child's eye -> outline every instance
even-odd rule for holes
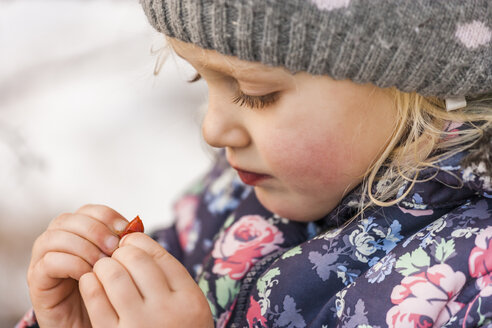
[[[268,107],[276,102],[278,98],[278,93],[276,92],[269,94],[261,96],[253,96],[245,94],[239,90],[239,94],[232,99],[232,102],[241,106],[245,106],[254,109],[262,109]]]
[[[262,109],[269,106],[273,104],[277,101],[278,97],[278,93],[276,92],[269,94],[261,96],[253,96],[245,94],[239,90],[238,92],[239,94],[232,99],[232,102],[241,106],[245,106],[254,109]],[[201,80],[201,76],[198,72],[192,79],[187,82],[192,83]]]

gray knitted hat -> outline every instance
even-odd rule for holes
[[[395,86],[402,91],[416,91],[424,95],[431,95],[444,98],[452,96],[469,96],[492,92],[492,0],[250,0],[140,0],[151,24],[159,31],[169,36],[248,61],[254,61],[273,66],[283,66],[292,72],[305,71],[312,74],[328,75],[336,79],[349,79],[361,83],[370,82],[381,87]]]

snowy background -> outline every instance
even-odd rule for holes
[[[171,223],[170,208],[172,201],[183,188],[206,170],[210,163],[210,152],[201,140],[199,107],[206,101],[206,89],[202,82],[191,85],[185,82],[194,76],[194,72],[188,65],[173,56],[167,61],[158,77],[152,75],[157,57],[150,52],[164,46],[164,39],[150,27],[137,0],[0,0],[0,237],[0,327],[11,327],[29,306],[25,277],[33,241],[44,230],[51,219],[63,212],[74,211],[85,203],[108,204],[130,219],[138,214],[143,218],[147,231]]]

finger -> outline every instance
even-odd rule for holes
[[[124,231],[129,222],[119,213],[113,209],[107,206],[101,205],[97,205],[89,204],[83,206],[76,211],[76,213],[83,214],[90,216],[99,220],[105,224],[113,231],[117,234],[119,234]]]
[[[63,280],[58,280],[57,284],[53,288],[47,289],[39,289],[38,286],[30,284],[29,289],[30,296],[33,307],[39,309],[48,310],[52,309],[56,307],[66,300],[71,296],[73,296],[74,290],[78,288],[77,286],[78,282],[72,279],[61,279]]]
[[[89,272],[81,277],[79,283],[79,289],[88,313],[91,323],[93,327],[116,327],[119,319],[117,314],[110,302],[105,292],[103,287],[93,272]]]
[[[48,252],[36,263],[30,269],[28,273],[28,280],[34,284],[39,289],[47,290],[56,287],[56,285],[60,283],[60,279],[71,278],[77,280],[84,274],[92,270],[92,266],[81,258],[70,254],[57,252]]]
[[[46,230],[35,242],[32,254],[32,261],[37,262],[45,254],[49,252],[53,252],[66,253],[80,257],[92,266],[101,258],[106,256],[98,247],[89,241],[73,233],[61,230]]]
[[[63,214],[54,219],[49,225],[48,230],[61,230],[70,232],[90,241],[106,254],[111,255],[114,250],[118,247],[119,239],[115,232],[111,230],[101,221],[89,216],[82,214],[75,213],[73,214]]]
[[[151,256],[165,275],[167,283],[172,291],[176,291],[182,289],[186,289],[187,287],[197,285],[185,267],[176,259],[154,240],[148,236],[142,233],[132,233],[123,238],[120,243],[120,247],[131,245],[139,248]]]
[[[141,306],[143,299],[130,275],[122,265],[117,261],[111,258],[103,258],[95,264],[93,272],[96,274],[97,278],[103,287],[108,298],[120,318],[123,316],[126,311],[133,311]]]
[[[167,283],[166,277],[160,267],[150,255],[141,249],[132,245],[125,245],[125,246],[118,248],[114,253],[112,257],[124,266],[131,276],[140,293],[144,299],[153,299],[167,297],[170,291],[170,287]]]

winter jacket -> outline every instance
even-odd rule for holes
[[[486,137],[486,153],[463,166],[463,159],[469,152],[459,153],[420,173],[419,180],[404,199],[395,205],[387,207],[371,207],[360,217],[353,218],[357,213],[357,201],[361,197],[359,188],[353,189],[330,214],[316,222],[304,223],[289,221],[270,212],[259,203],[252,188],[243,184],[221,156],[208,174],[190,189],[174,205],[176,222],[172,227],[152,233],[152,237],[183,263],[207,297],[217,327],[286,327],[291,328],[314,327],[492,327],[492,183],[490,175],[490,138]]]

